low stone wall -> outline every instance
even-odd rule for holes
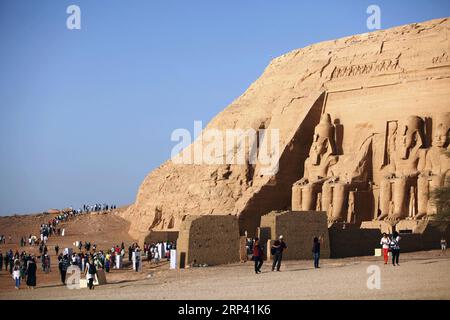
[[[352,224],[347,224],[344,230],[343,224],[335,224],[329,228],[331,251],[331,257],[336,258],[373,255],[375,248],[380,248],[380,242],[383,232],[391,234],[393,230],[397,230],[401,238],[400,243],[401,252],[409,252],[425,250],[440,249],[440,238],[444,237],[449,244],[450,238],[450,228],[439,229],[438,227],[427,221],[401,221],[393,228],[384,222],[371,222],[363,223],[362,229]]]
[[[261,217],[261,224],[259,229],[262,234],[263,245],[266,245],[267,241],[276,239],[282,234],[287,247],[283,254],[283,259],[291,260],[300,259],[312,259],[312,253],[313,237],[322,237],[323,241],[321,247],[321,258],[330,258],[330,252],[329,237],[327,225],[327,218],[325,212],[306,211],[289,211],[279,212],[273,211]],[[268,244],[266,249],[270,256],[270,248]]]
[[[442,229],[437,226],[432,222],[424,221],[417,223],[418,224],[416,228],[408,228],[413,229],[413,233],[402,233],[402,229],[397,228],[400,233],[401,238],[400,245],[402,252],[407,252],[423,250],[427,250],[440,249],[440,241],[443,236],[447,241],[448,244],[450,240],[450,229],[448,226]]]
[[[339,258],[357,256],[363,256],[374,255],[374,249],[380,247],[380,241],[382,234],[379,229],[360,229],[358,225],[346,224],[344,229],[343,224],[333,224],[329,229],[331,253],[331,258]]]
[[[215,265],[231,263],[240,261],[240,239],[238,221],[237,217],[229,215],[210,215],[208,216],[193,215],[186,216],[184,221],[182,221],[177,242],[177,259],[178,267],[183,268],[192,264],[200,264]]]

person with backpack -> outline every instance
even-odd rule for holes
[[[95,276],[97,272],[93,258],[91,258],[87,264],[86,267],[86,278],[88,281],[88,286],[90,290],[93,290],[94,288],[94,284],[93,284]]]
[[[259,239],[260,238],[255,238],[255,240],[253,246],[253,253],[252,260],[253,260],[255,264],[254,269],[255,267],[255,272],[256,274],[261,273],[261,270],[260,270],[263,264],[263,251],[260,244]]]
[[[62,254],[60,254],[59,258],[58,256],[59,263],[58,265],[61,277],[61,281],[63,284],[64,286],[66,283],[66,276],[67,270],[70,264],[70,263],[69,259],[67,255],[62,256]]]
[[[314,268],[319,268],[320,249],[320,242],[318,237],[314,237],[313,242],[312,250],[314,262]]]
[[[397,263],[397,266],[399,266],[399,262],[400,248],[399,243],[401,239],[397,231],[394,231],[392,237],[390,241],[390,247],[392,255],[392,263],[394,267]]]
[[[271,251],[272,255],[274,256],[273,259],[272,271],[274,271],[276,266],[277,271],[280,271],[282,256],[284,249],[288,249],[283,239],[283,235],[279,235],[279,240],[276,240],[272,246]]]

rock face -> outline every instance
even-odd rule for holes
[[[327,211],[330,222],[345,220],[357,223],[374,219],[400,219],[429,216],[433,210],[427,202],[429,190],[444,182],[449,168],[447,159],[440,154],[448,147],[449,106],[450,96],[450,20],[445,18],[320,43],[290,52],[273,60],[261,76],[238,98],[211,121],[203,131],[216,130],[223,133],[228,129],[278,130],[279,168],[273,175],[264,174],[266,165],[260,161],[244,164],[225,163],[219,164],[177,164],[171,159],[149,174],[142,183],[135,202],[123,215],[131,224],[130,235],[142,240],[153,230],[179,230],[181,222],[186,215],[232,214],[238,216],[240,233],[254,235],[262,215],[274,210],[290,209]],[[185,150],[209,152],[212,141],[199,138]],[[256,142],[258,153],[269,139],[267,134]],[[226,151],[213,154],[215,159],[224,159]],[[444,138],[444,143],[432,142]],[[438,131],[440,138],[433,138]]]

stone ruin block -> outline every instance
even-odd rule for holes
[[[321,245],[321,258],[330,258],[330,247],[328,230],[327,225],[327,216],[325,212],[305,211],[287,211],[281,212],[273,211],[261,217],[261,225],[259,229],[263,236],[262,244],[266,246],[267,254],[270,258],[270,240],[275,240],[282,234],[288,248],[283,254],[283,259],[293,260],[298,259],[312,259],[312,253],[313,237],[322,237],[323,241]]]
[[[229,215],[213,215],[209,216],[194,215],[190,216],[186,216],[181,224],[177,244],[177,259],[179,268],[183,268],[187,266],[195,264],[202,265],[207,264],[207,266],[231,263],[240,261],[240,239],[238,221],[237,217]]]

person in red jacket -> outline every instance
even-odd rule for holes
[[[253,253],[252,260],[254,260],[255,264],[255,272],[256,274],[261,273],[261,270],[260,270],[263,264],[263,252],[259,242],[259,238],[255,238],[255,240],[253,246]]]

